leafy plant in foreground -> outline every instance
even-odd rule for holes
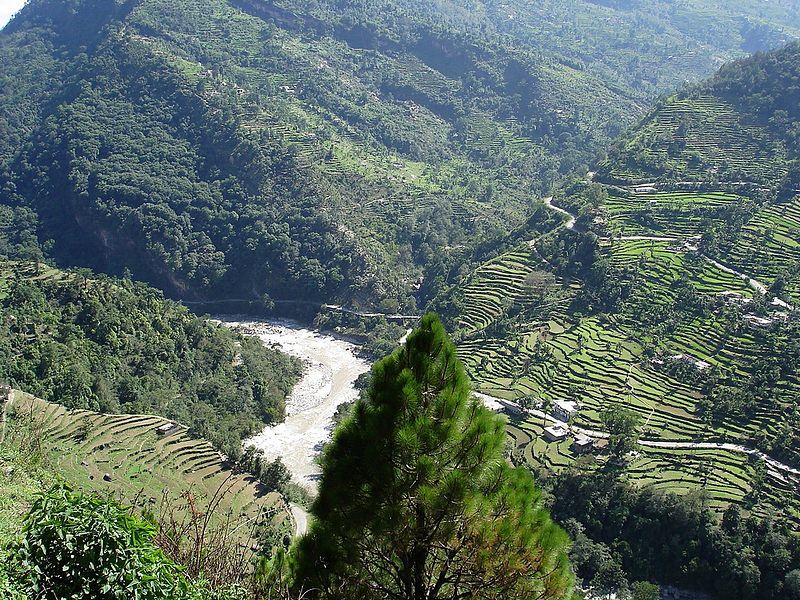
[[[60,484],[35,502],[25,520],[21,541],[11,549],[11,588],[19,587],[31,598],[69,598],[77,600],[133,599],[144,600],[169,598],[176,599],[189,597],[190,587],[179,568],[154,545],[155,526],[138,519],[116,503],[71,491],[67,486]]]

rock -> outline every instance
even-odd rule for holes
[[[103,480],[107,482],[108,482],[112,481],[112,477],[109,473],[105,473],[103,476]]]
[[[82,467],[88,467],[89,465],[90,464],[86,461],[81,461],[81,463],[80,463]]]

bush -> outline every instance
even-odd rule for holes
[[[135,598],[139,600],[189,598],[190,588],[179,567],[172,562],[154,545],[155,527],[132,516],[128,510],[113,502],[71,491],[66,485],[60,485],[38,498],[25,519],[21,540],[11,548],[9,575],[4,578],[0,570],[0,593],[10,589],[10,597],[20,589],[28,597],[45,597],[95,600]]]

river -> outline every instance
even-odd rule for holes
[[[371,368],[369,363],[356,355],[356,345],[287,320],[255,320],[232,317],[217,317],[221,322],[246,334],[258,337],[267,345],[276,345],[287,354],[300,358],[304,364],[304,373],[287,400],[285,422],[266,427],[263,431],[246,441],[244,445],[252,445],[264,450],[265,456],[270,459],[280,457],[292,473],[293,481],[315,493],[320,472],[316,459],[324,443],[330,438],[334,413],[339,405],[357,398],[358,393],[354,386],[356,379]]]

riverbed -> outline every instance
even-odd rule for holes
[[[359,394],[354,385],[357,378],[369,370],[370,365],[356,354],[357,347],[351,343],[288,320],[255,320],[243,318],[217,317],[221,322],[246,334],[258,337],[264,344],[277,346],[286,353],[303,360],[304,374],[287,399],[285,422],[266,427],[262,432],[245,441],[245,445],[252,445],[264,450],[265,456],[272,460],[279,456],[291,472],[293,481],[315,493],[321,471],[316,461],[323,444],[330,439],[334,414],[341,404],[355,400]]]

